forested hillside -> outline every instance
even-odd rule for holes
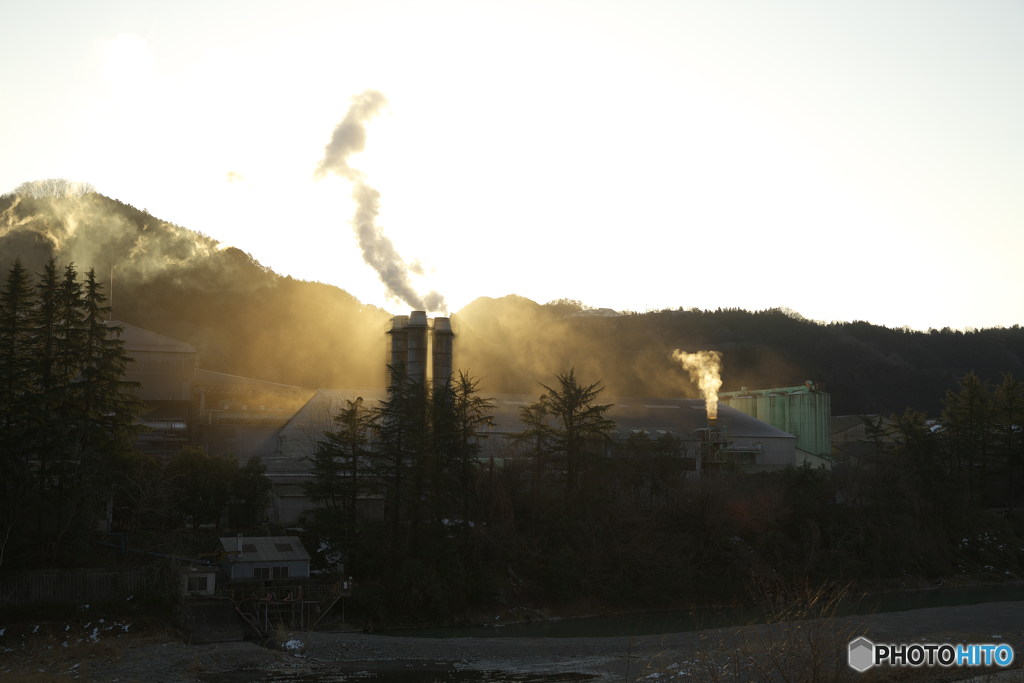
[[[722,351],[723,391],[800,384],[807,380],[824,382],[832,400],[833,414],[902,412],[908,406],[937,417],[946,389],[955,389],[959,378],[973,370],[985,381],[998,382],[1004,373],[1024,375],[1024,331],[1018,326],[964,333],[947,329],[922,332],[887,328],[862,322],[821,325],[782,309],[753,312],[737,309],[711,311],[669,310],[613,317],[566,315],[571,302],[543,305],[513,295],[497,299],[479,298],[459,312],[456,319],[490,342],[482,343],[472,335],[463,335],[457,365],[472,367],[489,391],[536,391],[536,384],[573,365],[585,380],[603,378],[612,396],[694,396],[696,391],[685,372],[669,357],[673,349]]]
[[[17,256],[35,274],[52,254],[63,264],[74,261],[82,272],[94,266],[100,279],[108,282],[113,264],[113,314],[116,319],[190,343],[199,351],[199,364],[206,369],[308,387],[326,386],[347,387],[383,385],[383,333],[388,313],[364,304],[338,287],[280,276],[235,247],[220,249],[215,239],[157,219],[144,211],[95,193],[75,198],[31,198],[15,194],[0,197],[0,269],[4,274]]]
[[[544,305],[513,295],[497,299],[479,297],[452,317],[457,333],[455,365],[482,379],[482,391],[537,393],[538,385],[573,366],[585,381],[604,380],[610,396],[695,396],[695,389],[670,355],[673,349],[714,349],[723,352],[723,390],[797,384],[809,380],[826,383],[835,413],[898,412],[909,406],[937,416],[945,391],[972,369],[984,380],[998,382],[1003,372],[1024,375],[1024,331],[1020,327],[963,332],[949,330],[918,332],[886,328],[862,322],[822,325],[782,309],[754,312],[735,309],[713,311],[673,310],[610,317],[588,316],[580,303],[562,300]],[[74,261],[81,272],[93,266],[104,281],[114,265],[114,318],[191,343],[199,351],[202,368],[290,384],[342,388],[381,386],[383,379],[383,332],[389,313],[362,303],[338,287],[280,276],[236,248],[218,249],[218,241],[94,192],[78,197],[32,197],[10,194],[0,198],[0,276],[19,255],[30,272],[38,272],[51,253],[63,263]]]

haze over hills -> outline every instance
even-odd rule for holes
[[[1002,372],[1024,375],[1024,331],[1018,326],[964,333],[950,330],[922,332],[886,328],[864,322],[821,325],[784,309],[754,312],[735,309],[713,311],[675,310],[611,316],[589,315],[580,302],[561,301],[543,304],[513,294],[500,298],[479,297],[451,317],[458,337],[454,365],[481,378],[484,392],[536,393],[539,381],[550,385],[556,373],[574,367],[584,382],[603,380],[610,396],[697,396],[687,374],[669,356],[674,349],[711,349],[723,352],[723,390],[797,384],[810,380],[826,383],[835,413],[900,412],[907,406],[937,414],[942,394],[972,369],[986,380],[998,381]],[[63,263],[74,261],[81,272],[95,266],[101,280],[107,281],[114,266],[114,318],[193,344],[203,368],[299,386],[349,388],[383,385],[383,332],[390,313],[364,304],[338,287],[279,275],[237,248],[223,246],[215,239],[159,219],[122,202],[94,193],[75,198],[0,197],[0,264],[4,273],[17,256],[35,273],[52,254]]]

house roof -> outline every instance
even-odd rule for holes
[[[242,536],[241,554],[227,556],[232,563],[247,562],[294,561],[310,560],[310,556],[305,549],[298,537],[291,536],[273,537],[250,537]],[[221,537],[220,542],[225,551],[233,551],[238,550],[238,537]]]

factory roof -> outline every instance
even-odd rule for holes
[[[309,560],[310,556],[305,549],[298,537],[289,536],[275,537],[249,537],[241,536],[241,554],[229,556],[231,562],[237,563],[244,562],[293,561]],[[238,549],[239,537],[221,537],[220,541],[225,551],[234,551]]]
[[[618,425],[612,438],[625,439],[633,432],[644,430],[654,439],[668,432],[680,436],[708,426],[704,399],[658,398],[628,398],[600,397],[598,403],[614,406],[605,414]],[[320,389],[295,416],[289,425],[322,421],[327,414],[336,415],[345,405],[345,401],[362,397],[366,407],[374,407],[387,398],[387,392],[383,389],[341,390]],[[520,409],[537,401],[540,397],[535,394],[495,394],[481,393],[481,397],[492,401],[494,405],[493,417],[495,429],[480,431],[501,434],[520,433],[526,429],[519,419]],[[790,434],[719,402],[718,418],[728,420],[728,431],[731,436],[755,438],[796,438]],[[318,421],[316,412],[321,413]]]
[[[192,354],[197,353],[191,345],[154,332],[137,327],[121,321],[107,321],[106,326],[122,326],[124,330],[120,337],[125,343],[126,351],[143,351]]]
[[[613,438],[628,438],[629,433],[644,430],[654,439],[669,432],[678,436],[708,426],[704,399],[632,398],[621,398],[609,397],[599,399],[598,403],[612,406],[605,415],[618,425]],[[729,435],[737,437],[778,438],[794,438],[792,435],[719,402],[718,418],[728,420]],[[526,429],[519,420],[519,409],[538,400],[538,395],[505,395],[494,394],[483,396],[495,400],[496,408],[494,413],[495,431],[501,433],[515,433]]]
[[[202,369],[195,369],[195,381],[199,385],[233,386],[260,389],[264,389],[268,392],[272,392],[284,390],[295,391],[303,391],[302,387],[282,384]],[[307,389],[308,393],[313,393],[313,389]]]

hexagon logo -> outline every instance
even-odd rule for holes
[[[860,637],[849,643],[848,662],[850,667],[862,673],[873,666],[874,644],[870,641],[863,637]]]

